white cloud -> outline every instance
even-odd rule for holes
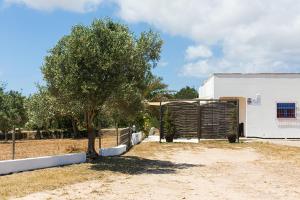
[[[192,53],[187,53],[192,50],[187,49],[186,57],[195,60],[191,60],[182,68],[185,75],[192,76],[203,76],[213,72],[280,72],[278,71],[291,72],[300,71],[300,0],[294,0],[214,0],[120,0],[116,0],[120,8],[119,13],[121,17],[129,22],[145,22],[150,24],[165,32],[175,35],[179,35],[192,39],[195,43],[195,48],[199,45],[209,47],[219,45],[223,52],[221,57],[211,56],[203,56],[203,49],[193,49]],[[195,57],[199,57],[197,61]]]
[[[199,46],[189,46],[186,51],[186,59],[191,60],[199,58],[208,58],[212,56],[213,54],[211,50],[207,47],[202,45],[197,45]]]
[[[52,11],[58,9],[70,11],[75,12],[79,12],[81,13],[93,11],[101,4],[102,0],[4,0],[5,4],[9,5],[16,4],[24,5],[30,8],[38,10],[47,11]]]

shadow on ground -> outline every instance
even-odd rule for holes
[[[202,167],[205,165],[199,165],[183,163],[174,163],[169,161],[157,160],[148,159],[135,156],[122,156],[118,157],[103,157],[96,160],[92,162],[91,169],[99,171],[109,171],[116,172],[133,175],[136,174],[169,174],[176,173],[177,170],[190,168],[195,167]]]

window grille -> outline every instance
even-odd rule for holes
[[[277,103],[277,118],[296,118],[296,104],[294,103]]]

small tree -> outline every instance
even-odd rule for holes
[[[165,133],[166,142],[173,142],[173,139],[175,135],[176,131],[176,129],[172,113],[168,107],[167,107],[165,112],[164,115],[164,123],[166,134]]]
[[[192,88],[188,86],[184,87],[186,88],[183,88],[177,92],[174,96],[176,99],[191,99],[198,98],[198,93],[196,89],[194,88]]]
[[[49,53],[42,68],[44,78],[51,93],[61,102],[72,101],[77,101],[82,107],[84,111],[85,122],[88,132],[88,155],[93,159],[97,154],[95,147],[94,118],[105,103],[112,95],[116,91],[127,82],[137,88],[143,88],[143,80],[159,59],[162,42],[158,36],[152,32],[142,33],[139,39],[135,37],[126,26],[109,20],[95,20],[91,26],[77,25],[73,27],[71,33],[61,39],[53,49]]]

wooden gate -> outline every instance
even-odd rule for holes
[[[171,117],[175,128],[175,138],[193,138],[218,139],[222,139],[226,138],[226,135],[230,133],[234,133],[238,134],[238,125],[239,121],[238,117],[239,109],[238,104],[238,100],[184,100],[186,101],[180,100],[182,101],[176,101],[166,102],[161,108],[161,138],[164,138],[165,132],[164,125],[164,115],[167,110],[171,113]]]

